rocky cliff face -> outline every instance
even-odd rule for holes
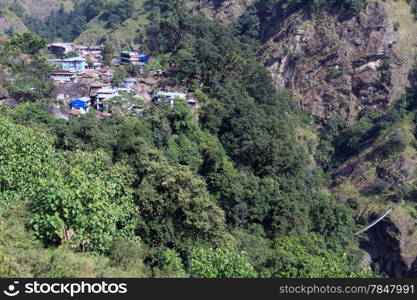
[[[368,3],[360,15],[355,17],[338,16],[325,13],[312,19],[301,13],[295,13],[285,21],[280,31],[267,42],[258,53],[259,57],[271,71],[277,88],[282,89],[293,89],[301,105],[313,116],[320,118],[334,117],[352,122],[356,120],[359,113],[366,107],[372,107],[378,110],[385,110],[401,95],[407,83],[407,77],[412,66],[398,51],[401,40],[399,25],[389,16],[390,4],[382,2]]]
[[[382,270],[392,277],[417,277],[417,237],[415,228],[417,224],[416,204],[417,162],[417,152],[414,147],[416,140],[413,131],[412,120],[406,119],[381,133],[372,144],[360,153],[343,164],[333,171],[333,185],[332,190],[340,202],[348,202],[353,200],[357,203],[356,216],[357,220],[361,221],[363,227],[383,214],[392,205],[398,206],[387,218],[360,236],[361,247],[369,254],[371,260],[379,264]],[[404,143],[398,151],[392,151],[395,147],[392,142],[395,138],[400,136]]]
[[[292,89],[300,106],[318,121],[331,118],[341,119],[354,124],[362,110],[371,108],[381,112],[388,110],[404,93],[409,84],[409,74],[415,63],[415,56],[417,52],[417,24],[405,0],[369,1],[358,16],[350,17],[339,14],[327,13],[311,18],[301,12],[294,13],[284,21],[281,27],[262,47],[257,54],[259,58],[271,72],[277,89]],[[361,248],[366,251],[369,260],[379,264],[381,269],[391,276],[398,277],[417,276],[417,232],[414,228],[417,224],[416,194],[417,188],[417,163],[416,138],[414,134],[414,120],[405,119],[391,128],[386,129],[366,145],[362,151],[332,171],[332,190],[340,202],[355,203],[358,229],[380,216],[394,204],[399,207],[380,223],[360,236]],[[391,150],[396,147],[392,142],[399,138],[403,143],[396,152]]]
[[[382,179],[387,182],[387,185],[394,186],[400,188],[412,187],[417,184],[417,179],[415,175],[417,171],[417,152],[414,146],[416,142],[412,129],[412,120],[406,120],[379,134],[378,138],[370,144],[360,153],[341,165],[333,171],[333,184],[336,186],[348,181],[354,185],[358,190],[364,192],[371,189],[378,179]],[[394,144],[401,139],[401,145]]]

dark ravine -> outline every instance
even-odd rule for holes
[[[383,272],[385,272],[390,277],[417,277],[417,257],[412,263],[407,263],[401,255],[403,245],[401,245],[402,237],[399,229],[391,219],[387,218],[380,222],[375,226],[367,231],[366,235],[360,239],[360,247],[369,254],[373,262],[378,264]],[[371,218],[376,218],[378,215],[371,215]]]

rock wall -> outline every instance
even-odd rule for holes
[[[412,66],[405,63],[404,58],[397,54],[396,48],[399,41],[398,25],[390,21],[387,15],[388,4],[381,2],[373,2],[367,4],[362,13],[355,17],[338,16],[324,13],[312,19],[299,12],[292,15],[286,20],[281,28],[259,51],[258,56],[272,73],[275,84],[278,89],[293,89],[299,100],[300,105],[308,111],[312,116],[322,119],[333,117],[351,122],[355,121],[362,110],[367,107],[371,107],[377,110],[386,110],[403,92],[408,82],[407,78]]]

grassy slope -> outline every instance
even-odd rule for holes
[[[100,15],[88,24],[88,29],[76,40],[77,42],[96,43],[101,37],[106,36],[115,41],[119,42],[117,46],[122,47],[125,45],[120,45],[120,41],[124,41],[128,45],[134,45],[133,41],[136,35],[136,30],[142,27],[148,23],[147,12],[144,6],[145,0],[135,0],[135,9],[133,17],[124,22],[121,26],[113,30],[105,28],[106,22],[100,20]],[[224,15],[224,8],[217,12],[213,11],[210,1],[195,0],[187,1],[189,5],[194,11],[199,11],[211,17],[218,13],[220,19],[224,21],[230,21],[230,18],[235,18],[243,13],[245,7],[247,7],[252,0],[225,1],[228,3],[226,9],[230,14]],[[118,0],[112,0],[109,2],[114,2]]]
[[[400,25],[398,32],[400,36],[398,45],[396,46],[397,52],[403,59],[405,59],[406,63],[411,65],[415,63],[415,59],[417,54],[417,23],[411,11],[410,6],[405,0],[391,0],[386,2],[390,9],[388,11],[388,17],[390,21],[394,24],[398,22]]]
[[[15,13],[7,9],[3,8],[3,13],[0,17],[0,37],[4,37],[6,36],[4,32],[10,28],[11,27],[16,32],[22,32],[28,29],[26,27],[18,17],[17,17]]]
[[[106,36],[110,37],[110,39],[118,41],[122,41],[128,44],[133,44],[133,41],[136,35],[136,30],[139,28],[144,26],[148,22],[147,17],[147,13],[143,6],[146,1],[144,0],[135,0],[134,4],[135,10],[132,17],[123,23],[122,25],[115,29],[105,29],[106,22],[101,20],[99,16],[92,20],[88,25],[88,29],[77,38],[76,42],[83,42],[91,44],[97,43],[97,42],[101,37]],[[114,2],[117,0],[111,0]]]
[[[78,2],[75,0],[19,0],[21,4],[29,14],[36,16],[43,19],[49,15],[52,10],[56,10],[60,8],[61,4],[63,4],[66,10],[71,10],[74,6],[74,2]]]
[[[62,3],[67,10],[72,9],[76,0],[18,0],[24,9],[26,14],[34,15],[40,18],[44,18],[49,15],[52,10],[59,9]],[[4,11],[3,16],[0,17],[0,37],[4,37],[5,35],[4,31],[11,27],[12,27],[15,32],[22,32],[27,30],[26,26],[23,23],[17,15],[12,11],[6,8],[10,6],[13,2],[13,0],[1,0],[2,4],[1,7]]]

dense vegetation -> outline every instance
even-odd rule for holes
[[[322,170],[313,165],[295,136],[295,126],[304,127],[311,121],[292,104],[292,94],[287,91],[275,91],[269,72],[253,58],[253,40],[265,37],[268,21],[261,19],[249,28],[247,19],[254,19],[256,13],[237,24],[221,25],[203,16],[188,14],[183,0],[149,1],[150,22],[146,29],[147,48],[155,55],[163,55],[172,67],[168,75],[171,84],[184,85],[198,97],[202,105],[198,119],[183,102],[177,101],[173,107],[163,104],[146,106],[142,119],[119,114],[99,121],[93,113],[67,121],[53,118],[48,112],[51,102],[40,85],[34,102],[22,103],[14,109],[2,109],[0,116],[0,271],[1,276],[65,276],[242,277],[344,277],[371,276],[370,270],[359,268],[358,246],[352,235],[355,229],[351,208],[337,202],[326,189]],[[121,1],[111,9],[98,1],[88,0],[68,14],[62,9],[52,14],[46,22],[48,28],[56,28],[56,32],[43,31],[43,37],[72,40],[87,22],[100,14],[113,26],[122,22],[132,1]],[[325,168],[333,164],[339,147],[347,147],[352,153],[376,132],[377,117],[370,114],[363,117],[356,126],[347,128],[346,124],[333,125],[319,158]],[[29,72],[31,67],[46,64],[41,54],[45,41],[33,35],[17,35],[0,45],[1,63],[4,67],[17,68],[13,58],[20,54],[28,60],[15,74]],[[355,14],[360,1],[259,1],[254,9],[261,11],[303,7],[311,11],[336,8]],[[26,80],[32,84],[46,78],[47,69],[42,69]],[[42,33],[41,23],[32,18],[32,27]],[[11,91],[19,89],[12,82],[5,87]]]

